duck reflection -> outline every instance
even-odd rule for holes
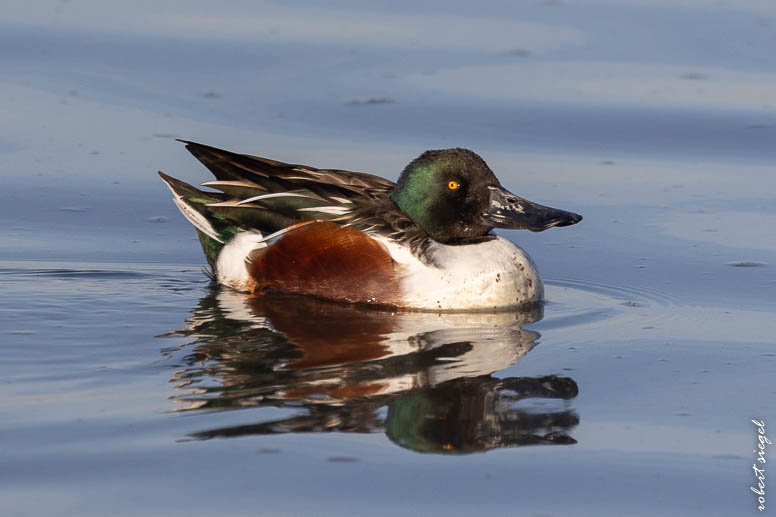
[[[223,289],[214,289],[200,304],[183,329],[173,332],[195,338],[184,347],[183,367],[174,374],[177,410],[217,410],[268,406],[298,409],[299,413],[288,418],[247,425],[204,430],[190,435],[195,439],[283,433],[326,432],[385,433],[397,445],[420,452],[469,453],[522,445],[577,443],[568,433],[580,420],[567,401],[576,397],[579,388],[571,378],[557,376],[496,378],[492,374],[513,364],[534,347],[539,334],[520,327],[542,318],[541,307],[515,313],[416,313],[383,311],[333,303],[300,296],[248,296]]]

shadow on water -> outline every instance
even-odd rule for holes
[[[399,313],[354,307],[297,296],[247,296],[216,287],[200,303],[182,329],[170,333],[194,338],[181,349],[166,349],[173,357],[183,352],[181,367],[174,375],[176,411],[209,411],[257,407],[293,408],[298,412],[289,418],[199,431],[190,435],[192,440],[286,433],[385,433],[394,443],[417,452],[470,453],[505,447],[577,443],[569,434],[580,420],[567,401],[577,396],[578,386],[572,378],[555,376],[498,378],[492,375],[518,361],[535,346],[540,334],[520,327],[542,319],[542,308],[516,313]],[[547,399],[559,400],[554,409]]]

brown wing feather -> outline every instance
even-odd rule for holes
[[[333,169],[319,169],[304,165],[290,164],[256,156],[235,153],[193,142],[181,140],[189,151],[200,161],[221,181],[233,181],[243,179],[248,179],[262,185],[274,179],[282,183],[310,182],[341,188],[357,192],[372,191],[386,192],[394,187],[395,183],[381,177],[366,173]]]
[[[320,221],[293,228],[268,247],[257,249],[250,253],[246,262],[246,266],[255,283],[255,291],[272,290],[293,293],[309,294],[321,297],[358,303],[398,304],[398,279],[394,270],[394,264],[386,248],[381,244],[355,228],[326,221]]]

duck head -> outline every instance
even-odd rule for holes
[[[445,244],[470,244],[491,238],[490,233],[493,228],[526,229],[537,232],[556,226],[569,226],[582,220],[581,215],[537,204],[515,195],[503,188],[495,175],[481,157],[468,149],[451,149],[426,151],[405,168],[390,196],[391,200],[433,239]]]

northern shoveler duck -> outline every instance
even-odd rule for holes
[[[425,152],[406,166],[397,183],[370,174],[289,164],[254,156],[237,154],[185,140],[186,148],[214,174],[217,180],[201,184],[220,192],[206,192],[159,172],[173,193],[173,200],[184,216],[196,227],[205,255],[218,282],[241,291],[303,293],[336,300],[427,310],[482,310],[521,306],[542,300],[543,285],[532,259],[512,242],[491,233],[494,228],[528,229],[534,231],[575,224],[582,219],[580,215],[536,204],[506,191],[483,159],[470,150],[457,148]]]

